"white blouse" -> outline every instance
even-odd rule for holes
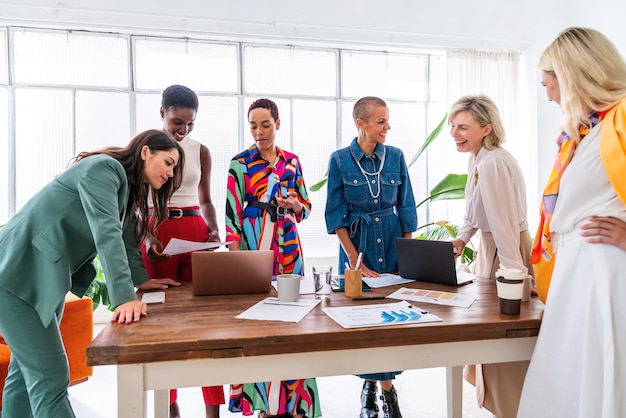
[[[583,139],[577,147],[571,161],[563,173],[558,197],[550,226],[550,231],[563,234],[574,230],[590,216],[613,216],[626,220],[626,214],[623,205],[609,181],[600,154],[599,139],[602,122],[599,122]]]
[[[179,142],[185,154],[185,161],[183,171],[183,177],[181,187],[174,193],[170,199],[168,206],[173,207],[183,207],[198,206],[199,202],[198,191],[201,175],[201,162],[200,155],[201,143],[187,136],[183,140]]]
[[[516,268],[527,271],[520,253],[520,232],[528,230],[527,215],[527,207],[525,186],[521,169],[515,158],[507,151],[501,148],[490,151],[483,147],[476,157],[470,156],[468,167],[468,179],[465,190],[466,196],[466,211],[463,225],[459,230],[457,238],[467,243],[478,230],[491,233],[493,237],[501,264],[509,268]]]

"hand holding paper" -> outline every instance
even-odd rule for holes
[[[223,245],[227,245],[230,243],[222,242],[196,242],[172,238],[168,243],[162,253],[173,255],[182,254],[191,252],[217,248]]]

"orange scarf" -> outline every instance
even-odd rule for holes
[[[561,176],[573,157],[577,144],[566,132],[562,132],[557,140],[558,150],[556,160],[544,191],[540,209],[540,223],[535,238],[530,260],[533,266],[538,294],[542,301],[546,301],[554,264],[554,253],[551,241],[550,224],[558,196]],[[580,124],[579,133],[582,140],[594,126],[601,121],[606,112],[594,113],[589,114],[590,125]]]

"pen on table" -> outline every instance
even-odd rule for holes
[[[359,252],[356,264],[355,265],[355,270],[361,269],[360,268],[360,266],[362,261],[363,253],[361,252]]]
[[[356,297],[352,298],[353,301],[368,300],[381,300],[387,298],[384,296],[365,296],[361,297]]]
[[[430,314],[430,312],[426,310],[420,310],[420,313],[423,314]],[[407,305],[409,306],[407,307],[412,309],[414,307],[411,305]]]
[[[263,301],[262,304],[265,305],[269,305],[288,306],[292,306],[303,307],[308,306],[305,304],[301,304],[297,302],[292,303],[286,302],[279,302]]]

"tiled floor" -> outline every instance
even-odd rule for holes
[[[404,418],[441,418],[446,416],[445,368],[435,368],[434,369],[408,370],[396,378],[395,385],[398,392],[400,405]],[[99,366],[94,368],[94,374],[88,381],[70,388],[70,398],[77,418],[116,418],[117,395],[116,390],[117,373],[114,366]],[[357,418],[360,410],[360,395],[362,380],[355,376],[318,377],[318,386],[320,393],[322,411],[324,418]],[[185,388],[179,390],[179,402],[182,418],[205,418],[201,390],[197,388]],[[476,404],[474,387],[464,381],[463,406],[463,418],[492,418],[492,414],[485,410],[481,410]],[[241,417],[241,415],[228,412],[226,406],[222,406],[221,417]],[[150,417],[152,413],[150,394],[148,410]],[[100,330],[102,326],[95,326],[94,335]]]

